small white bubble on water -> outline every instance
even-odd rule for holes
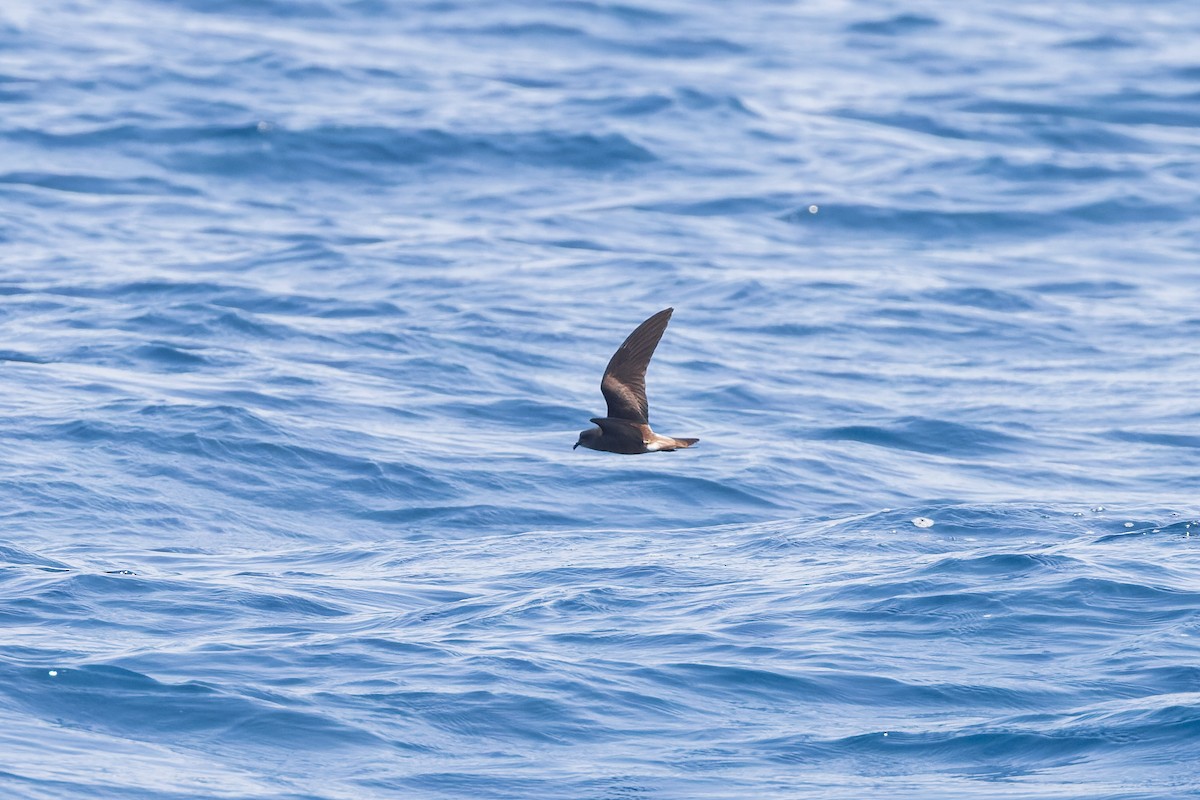
[[[912,520],[912,524],[919,528],[927,528],[931,527],[935,524],[932,519],[924,517],[917,517]]]
[[[1124,527],[1128,528],[1132,528],[1135,524],[1132,522],[1124,522]]]
[[[1100,513],[1105,511],[1106,510],[1104,506],[1097,506],[1091,509],[1093,513]]]
[[[51,677],[57,677],[59,671],[55,670],[50,670],[47,674]]]
[[[817,205],[813,204],[808,207],[809,214],[817,214],[819,210]]]

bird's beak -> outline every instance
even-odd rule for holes
[[[577,441],[573,446],[572,450],[577,449],[580,443]]]

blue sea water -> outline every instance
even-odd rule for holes
[[[8,0],[0,11],[0,798],[43,800],[470,798],[1200,798],[1200,7],[1193,2],[1044,2],[589,0]],[[655,429],[702,440],[694,450],[632,458],[570,448],[603,406],[598,379],[612,351],[641,320],[667,305],[677,308],[647,379]]]

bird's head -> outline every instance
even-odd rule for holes
[[[581,432],[573,448],[574,449],[582,445],[590,449],[594,449],[593,444],[603,432],[598,428],[591,428]]]

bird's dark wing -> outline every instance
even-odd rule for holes
[[[648,423],[648,404],[646,396],[645,375],[648,364],[673,312],[671,307],[657,313],[645,321],[632,332],[614,354],[607,365],[601,384],[601,389],[608,406],[608,417],[629,420],[640,423]]]

